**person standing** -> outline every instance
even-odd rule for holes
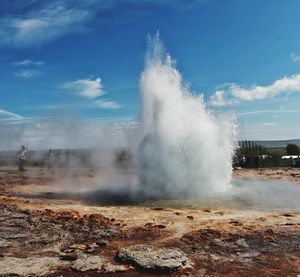
[[[48,163],[48,169],[51,174],[54,174],[54,165],[55,161],[54,161],[55,159],[54,152],[51,148],[48,153],[48,160],[47,165]]]
[[[25,146],[23,145],[21,148],[21,150],[17,152],[17,156],[18,168],[19,171],[24,171],[24,166],[26,158],[26,152],[27,150]]]

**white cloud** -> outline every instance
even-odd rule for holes
[[[40,10],[34,10],[23,15],[7,16],[3,16],[0,20],[0,33],[1,39],[0,44],[12,45],[18,47],[23,47],[41,44],[54,39],[68,33],[73,32],[80,31],[84,29],[81,25],[89,18],[89,11],[85,9],[67,7],[63,1],[55,1],[49,5]]]
[[[121,105],[116,103],[117,102],[105,100],[98,100],[94,102],[95,105],[100,108],[107,109],[118,109],[122,107]]]
[[[95,79],[96,80],[88,79],[81,79],[63,84],[62,88],[66,89],[70,91],[83,97],[92,99],[101,96],[105,94],[103,90],[103,88],[100,77]]]
[[[25,59],[21,61],[16,61],[11,63],[12,65],[19,66],[40,66],[44,65],[44,62],[40,61],[37,61],[29,59]]]
[[[122,107],[121,105],[113,101],[112,101],[105,99],[99,99],[95,100],[96,97],[97,98],[104,95],[105,93],[103,89],[102,83],[100,78],[95,78],[97,79],[81,79],[63,84],[61,88],[68,90],[68,91],[83,97],[90,99],[95,99],[93,100],[95,101],[89,103],[88,106],[92,107],[96,107],[104,109],[118,109]]]
[[[296,63],[300,61],[300,55],[293,52],[293,53],[290,54],[290,57],[294,63]]]
[[[263,99],[276,96],[277,95],[285,93],[289,93],[293,92],[300,91],[300,74],[296,74],[289,77],[285,77],[281,79],[275,81],[272,85],[266,86],[251,85],[250,89],[246,89],[238,85],[233,85],[229,88],[232,95],[240,100],[245,101],[250,101]]]
[[[20,78],[29,79],[37,76],[41,74],[42,72],[40,70],[32,69],[27,69],[29,70],[25,70],[19,71],[14,73],[15,76]]]
[[[210,96],[209,104],[213,106],[217,106],[217,107],[229,105],[233,104],[234,103],[230,100],[226,99],[226,92],[222,90],[218,90],[220,91],[216,91],[213,95]]]
[[[241,101],[249,101],[260,100],[273,97],[282,94],[288,94],[294,92],[300,92],[300,74],[296,74],[288,77],[286,76],[281,79],[277,80],[272,84],[268,86],[253,85],[249,88],[245,88],[239,85],[235,84],[230,84],[226,90],[223,90],[221,94],[220,91],[216,91],[215,94],[210,97],[210,104],[213,106],[221,106],[217,104],[229,105],[237,103]]]

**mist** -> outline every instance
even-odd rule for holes
[[[126,124],[120,122],[108,123],[103,121],[97,122],[79,120],[78,118],[73,117],[62,114],[61,116],[53,118],[31,122],[8,124],[1,124],[0,141],[0,151],[18,150],[21,145],[25,145],[31,150],[64,149],[79,149],[108,148],[127,147],[130,141],[131,130],[136,126],[130,123]]]

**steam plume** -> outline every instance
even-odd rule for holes
[[[231,161],[235,145],[236,133],[236,126],[234,117],[222,114],[217,115],[207,109],[206,105],[201,95],[193,95],[183,83],[181,75],[175,67],[172,58],[165,53],[158,34],[149,40],[149,47],[146,57],[146,64],[141,76],[140,86],[141,94],[141,141],[138,153],[139,180],[149,195],[159,195],[163,193],[167,195],[201,195],[225,191],[230,183],[232,170]]]

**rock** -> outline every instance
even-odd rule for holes
[[[156,225],[154,226],[160,229],[162,229],[166,228],[166,226],[162,224],[157,224],[159,225]]]
[[[117,254],[117,259],[125,263],[129,263],[138,268],[146,271],[161,272],[168,272],[177,271],[188,266],[189,266],[189,261],[184,252],[177,248],[156,248],[152,246],[139,244],[127,247],[124,247],[119,250]]]
[[[239,257],[247,259],[259,256],[260,254],[261,253],[254,250],[251,250],[251,251],[243,253],[241,253],[240,252]]]
[[[0,259],[0,276],[42,276],[50,274],[58,270],[64,269],[68,267],[68,263],[61,261],[56,257],[29,257],[24,259],[12,257],[6,257]]]
[[[83,255],[83,256],[79,258],[73,263],[72,268],[74,270],[82,272],[92,270],[100,270],[105,262],[100,256],[91,256]]]
[[[93,243],[89,245],[88,246],[86,250],[86,253],[93,253],[97,250],[98,246],[96,243]]]
[[[288,217],[293,217],[293,215],[288,213],[285,213],[281,216]]]
[[[270,228],[264,231],[265,236],[266,235],[269,235],[270,236],[274,235],[274,231]]]
[[[18,213],[14,213],[12,216],[12,218],[19,219],[27,219],[28,218],[28,214],[26,213],[22,213],[16,212]]]
[[[12,244],[12,242],[7,241],[0,238],[0,248],[10,247]]]
[[[6,233],[1,233],[0,236],[4,239],[15,239],[26,238],[29,236],[26,234],[21,234],[23,233],[18,234]]]
[[[60,259],[62,260],[69,261],[73,261],[77,260],[78,256],[76,252],[75,254],[74,252],[72,253],[63,253],[60,255]]]
[[[21,228],[29,227],[29,224],[26,220],[18,218],[16,219],[9,219],[5,220],[5,226],[10,227],[23,227]]]
[[[165,209],[161,207],[154,207],[156,208],[152,208],[152,210],[159,211],[161,211]]]
[[[101,229],[94,231],[91,235],[91,237],[104,238],[112,238],[119,237],[121,236],[121,232],[117,230],[113,229]]]
[[[126,265],[119,265],[113,264],[109,262],[108,262],[103,265],[102,270],[106,273],[107,273],[124,272],[129,270],[132,269],[133,269],[133,267]]]
[[[27,240],[26,243],[27,244],[31,245],[34,244],[46,245],[51,243],[55,241],[55,237],[52,237],[52,238],[45,235],[41,235],[43,236],[37,236],[32,239]]]
[[[237,245],[244,248],[248,248],[249,246],[245,240],[246,239],[240,238],[242,239],[238,239],[236,242]]]
[[[236,220],[230,220],[229,224],[232,224],[236,226],[240,226],[243,225],[243,224]]]
[[[72,253],[76,252],[75,251],[75,249],[73,248],[66,248],[68,249],[63,249],[62,251],[67,254]]]
[[[85,251],[87,247],[85,244],[73,244],[69,246],[68,249],[72,249],[77,250]]]
[[[216,215],[221,215],[221,216],[225,214],[225,212],[221,211],[215,212]]]
[[[104,239],[99,239],[101,240],[96,241],[96,244],[99,246],[106,246],[108,243],[108,241]]]

